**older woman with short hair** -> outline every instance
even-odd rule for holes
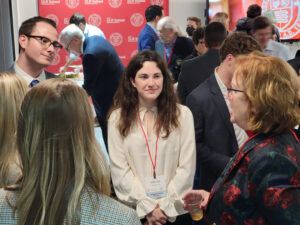
[[[172,75],[174,81],[177,82],[181,67],[182,61],[193,52],[194,48],[192,40],[188,38],[183,36],[181,31],[179,27],[175,21],[172,17],[166,16],[159,20],[157,25],[157,29],[159,33],[160,40],[156,41],[155,47],[155,51],[159,53],[161,57],[165,60]]]
[[[239,57],[236,61],[236,68],[229,92],[229,98],[231,109],[231,121],[238,124],[242,129],[251,130],[254,134],[240,149],[227,166],[213,187],[210,193],[202,190],[192,191],[185,196],[185,202],[188,207],[191,197],[200,197],[200,208],[206,209],[206,217],[217,224],[299,224],[300,218],[300,148],[299,139],[292,130],[300,122],[297,91],[296,75],[292,68],[284,61],[276,57],[265,56],[259,53],[255,53],[249,56]]]

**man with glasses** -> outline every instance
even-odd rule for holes
[[[27,83],[29,87],[32,87],[41,81],[51,78],[55,78],[55,75],[44,70],[44,68],[50,65],[58,51],[63,47],[58,41],[58,35],[55,22],[50,19],[38,16],[29,19],[23,22],[19,30],[19,56],[12,68],[16,73],[18,75],[22,77]]]
[[[234,32],[227,37],[220,49],[220,54],[221,62],[208,79],[191,92],[187,97],[186,103],[193,113],[194,118],[196,141],[197,158],[196,165],[196,174],[194,188],[209,191],[223,170],[230,159],[248,137],[245,131],[236,125],[230,122],[230,108],[228,98],[228,90],[233,93],[241,91],[231,89],[231,81],[235,67],[235,58],[239,55],[247,54],[255,50],[261,50],[259,44],[250,36],[244,33],[238,32]]]

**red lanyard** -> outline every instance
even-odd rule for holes
[[[148,144],[148,139],[145,132],[141,121],[139,111],[138,113],[138,117],[140,125],[141,128],[143,133],[144,137],[147,147],[148,153],[153,169],[153,178],[156,179],[156,171],[155,171],[157,163],[157,159],[158,145],[158,136],[157,134],[156,145],[155,157],[154,162],[150,151],[149,142]]]

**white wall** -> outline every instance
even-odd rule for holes
[[[36,0],[13,0],[12,3],[13,22],[15,42],[15,46],[16,58],[18,54],[18,30],[21,25],[23,21],[27,19],[38,15],[38,1]]]
[[[180,27],[183,32],[185,32],[186,26],[186,21],[187,17],[191,16],[195,16],[200,18],[203,26],[205,23],[205,16],[206,0],[169,0],[169,15],[174,18]]]

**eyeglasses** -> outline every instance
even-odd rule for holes
[[[244,91],[242,90],[240,90],[232,88],[227,88],[228,94],[233,93],[231,92],[235,93],[240,92],[240,93],[244,93]]]
[[[33,38],[39,42],[43,47],[47,49],[48,48],[52,45],[53,45],[53,46],[56,51],[61,49],[63,47],[58,41],[54,41],[52,42],[49,38],[42,36],[28,35],[24,35],[30,38]]]

